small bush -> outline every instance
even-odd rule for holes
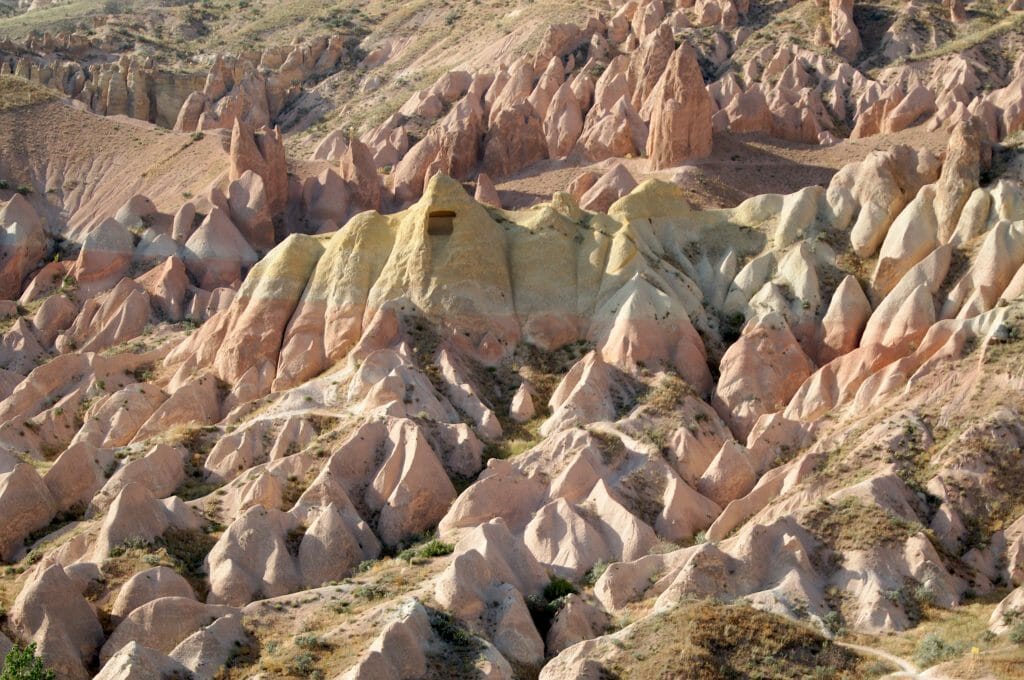
[[[1010,641],[1018,645],[1024,646],[1024,619],[1014,625],[1010,630],[1009,635]]]
[[[381,599],[387,597],[388,593],[384,587],[377,584],[367,584],[360,586],[353,591],[353,594],[358,597],[368,600],[372,600]]]
[[[835,635],[841,634],[844,630],[840,613],[834,610],[829,610],[822,618],[822,622],[827,630],[832,634]]]
[[[433,630],[441,640],[451,645],[458,647],[475,647],[478,643],[477,638],[456,623],[448,614],[438,611],[430,611],[430,623]]]
[[[36,645],[33,643],[24,648],[16,645],[11,648],[5,659],[3,670],[0,674],[0,680],[55,680],[55,675],[54,671],[47,669],[42,659],[36,656]]]
[[[294,656],[289,665],[288,669],[291,674],[300,677],[311,677],[319,670],[314,667],[317,660],[315,656],[308,652],[303,652]]]
[[[913,589],[913,599],[922,607],[928,607],[933,605],[935,600],[935,595],[933,590],[926,584],[921,584]]]
[[[324,641],[315,635],[307,633],[298,635],[294,638],[295,645],[300,648],[309,650],[326,649],[330,646]]]
[[[545,599],[551,602],[578,592],[577,588],[570,582],[563,578],[555,576],[551,578],[550,582],[544,587],[543,594]]]
[[[583,584],[590,586],[594,586],[607,569],[608,565],[605,561],[599,560],[587,571],[582,580]]]
[[[448,555],[452,553],[454,549],[454,545],[433,539],[418,550],[419,556],[426,558],[438,557]]]
[[[922,668],[927,668],[960,655],[963,650],[961,645],[948,643],[935,633],[928,633],[918,644],[914,657],[916,664]]]
[[[454,545],[433,539],[420,546],[406,549],[398,554],[397,558],[410,563],[418,559],[427,559],[451,554],[454,549]]]
[[[15,191],[23,196],[27,196],[33,193],[33,189],[27,185],[19,185]]]

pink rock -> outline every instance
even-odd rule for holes
[[[207,601],[213,604],[231,604],[240,606],[249,603],[258,593],[263,597],[275,597],[295,591],[301,586],[301,579],[296,561],[286,547],[287,535],[296,525],[296,520],[290,515],[279,510],[270,510],[255,505],[229,525],[208,556],[211,591]]]
[[[231,607],[199,603],[192,597],[168,596],[153,600],[131,611],[117,627],[103,646],[100,655],[101,662],[106,662],[123,647],[131,642],[135,642],[160,652],[169,653],[182,641],[195,631],[209,625],[219,618],[238,611]]]
[[[201,92],[191,92],[182,104],[174,123],[173,130],[180,132],[193,132],[198,128],[199,122],[202,115],[210,105],[209,98]]]
[[[651,108],[651,131],[647,143],[647,153],[656,169],[671,167],[693,158],[700,158],[710,154],[712,139],[711,117],[713,112],[711,99],[704,86],[703,77],[694,52],[688,45],[684,44],[674,52],[665,70],[648,99],[644,109]]]
[[[203,288],[210,289],[230,285],[241,279],[243,268],[248,268],[258,260],[257,254],[224,211],[215,207],[185,244],[184,261],[190,272],[194,274]]]
[[[251,387],[257,397],[268,392],[275,376],[284,331],[315,267],[324,249],[316,238],[293,234],[279,245],[253,268],[237,295],[225,312],[209,322],[168,356],[167,362],[194,360],[198,365],[215,367],[219,375],[231,384]],[[251,371],[255,371],[248,381],[242,378]],[[264,376],[260,381],[252,379],[256,374]]]
[[[8,202],[0,207],[0,288],[0,298],[15,299],[21,294],[24,281],[28,274],[34,270],[47,251],[49,243],[41,220],[27,200],[19,194],[15,194]]]
[[[749,322],[740,339],[727,350],[721,361],[721,376],[716,388],[712,404],[739,439],[744,440],[759,416],[782,408],[814,369],[813,365],[801,349],[785,321],[775,313]]]
[[[548,157],[555,159],[565,157],[575,145],[583,130],[583,117],[580,103],[573,91],[572,83],[567,82],[562,84],[554,94],[548,107],[544,123],[544,131],[548,146]]]
[[[469,179],[476,168],[479,150],[484,130],[483,110],[478,99],[469,94],[457,103],[441,121],[431,129],[423,139],[410,149],[395,167],[393,175],[393,183],[396,199],[403,203],[410,203],[421,195],[428,179],[437,173],[443,173],[457,179]]]
[[[309,588],[318,587],[327,582],[339,580],[347,575],[362,561],[363,551],[357,539],[348,528],[347,524],[334,504],[329,504],[317,515],[306,531],[299,546],[298,562],[304,584]]]
[[[636,181],[623,164],[617,163],[597,180],[580,198],[580,205],[583,209],[595,212],[605,212],[617,200],[631,192],[636,186]]]
[[[196,212],[195,205],[192,201],[188,201],[181,206],[173,218],[171,235],[175,242],[183,245],[197,225],[195,224]]]
[[[133,441],[141,441],[165,433],[171,426],[190,424],[212,424],[220,419],[220,407],[218,389],[215,378],[207,374],[197,376],[174,392],[146,421],[140,428]]]
[[[759,477],[749,459],[747,450],[734,442],[726,442],[697,483],[697,490],[720,507],[724,507],[730,502],[743,496],[753,488]]]
[[[922,285],[926,286],[930,294],[935,296],[947,274],[951,262],[952,248],[947,245],[937,248],[920,262],[911,268],[877,306],[869,319],[862,336],[860,343],[862,347],[871,347],[875,345],[881,345],[889,327],[898,313],[915,289]]]
[[[330,225],[332,230],[347,221],[354,209],[350,204],[350,194],[348,185],[339,174],[330,169],[326,169],[316,177],[307,177],[301,187],[301,205],[307,223],[326,231],[325,227]]]
[[[488,175],[499,179],[507,177],[547,156],[547,142],[544,136],[542,119],[529,102],[523,101],[504,108],[492,110],[490,126],[484,142],[483,169]]]
[[[79,311],[77,305],[64,295],[52,295],[45,300],[32,318],[32,324],[35,329],[40,343],[45,346],[51,347],[59,334],[71,325]]]
[[[722,512],[721,507],[712,500],[693,489],[683,479],[673,476],[668,479],[662,498],[664,506],[656,521],[654,528],[659,536],[671,541],[685,541],[693,538],[695,534],[708,528]],[[709,475],[709,480],[718,475],[718,471],[712,471]]]
[[[627,73],[629,82],[633,83],[634,88],[631,102],[636,110],[641,110],[648,96],[654,89],[658,81],[666,69],[675,49],[673,33],[667,24],[663,24],[642,40],[639,49],[631,57]]]
[[[139,607],[162,597],[179,597],[196,599],[192,589],[185,579],[169,567],[160,566],[137,573],[125,582],[120,588],[111,610],[112,622],[117,623]]]
[[[322,138],[315,148],[311,156],[310,160],[340,161],[348,146],[349,135],[347,130],[340,128],[332,131]]]
[[[919,84],[908,92],[906,96],[894,107],[888,112],[882,124],[881,132],[897,132],[920,122],[922,118],[935,112],[936,108],[935,96],[929,89]]]
[[[511,401],[509,414],[513,421],[520,423],[527,422],[533,418],[536,412],[532,396],[525,382],[520,384]]]
[[[862,44],[859,32],[853,20],[853,0],[830,0],[829,6],[831,42],[837,53],[846,60],[852,62],[858,55],[862,48]]]
[[[165,498],[173,494],[185,479],[183,450],[159,443],[143,456],[129,462],[115,472],[92,499],[87,515],[91,517],[101,513],[107,508],[128,484],[141,484],[156,498]]]
[[[948,143],[946,154],[936,189],[935,210],[938,227],[938,237],[940,244],[949,242],[958,224],[959,218],[971,194],[979,186],[982,149],[980,133],[977,123],[972,119],[967,122],[956,126],[953,130]]]
[[[183,262],[176,255],[168,258],[160,265],[151,269],[135,280],[148,294],[155,312],[169,321],[176,322],[184,319],[184,303],[189,285],[187,273]]]
[[[421,532],[441,519],[456,496],[455,491],[435,453],[418,429],[406,421],[393,426],[391,436],[394,442],[393,449],[375,475],[367,492],[367,505],[372,511],[380,513],[376,531],[385,545],[396,545],[403,539]]]
[[[678,300],[656,288],[638,275],[634,277],[606,302],[604,307],[598,311],[592,324],[591,334],[597,342],[603,360],[625,369],[635,371],[641,366],[653,370],[672,368],[699,393],[707,392],[713,383],[706,365],[706,354],[703,342],[691,323],[685,308]]]
[[[870,304],[855,277],[848,275],[840,284],[834,293],[821,324],[820,343],[817,360],[820,365],[824,365],[836,357],[851,351],[857,347],[862,332],[872,311]]]
[[[83,351],[100,351],[142,335],[150,316],[149,296],[140,285],[127,278],[122,280],[108,293],[87,300],[70,328],[56,339],[57,349],[64,352],[76,349]]]
[[[84,508],[107,480],[106,471],[115,463],[111,450],[99,449],[82,441],[68,447],[44,476],[43,480],[56,502],[57,510],[62,511],[77,507]]]
[[[227,192],[227,200],[231,219],[245,239],[252,247],[262,253],[273,247],[275,239],[270,206],[263,178],[251,170],[246,170],[240,177],[229,184]]]
[[[550,104],[556,92],[563,84],[565,80],[565,68],[560,57],[553,56],[542,73],[535,88],[527,100],[534,108],[538,115],[542,120],[546,117]]]
[[[935,212],[935,188],[933,184],[921,188],[917,195],[894,220],[881,246],[872,280],[872,286],[876,292],[883,295],[891,291],[904,274],[926,257],[939,245],[937,220]]]
[[[601,175],[593,171],[588,170],[581,173],[575,177],[566,187],[566,191],[577,203],[581,201],[584,194],[591,188],[592,188],[601,177]]]
[[[271,213],[276,213],[283,209],[287,200],[288,189],[287,166],[282,138],[279,131],[264,128],[254,133],[246,124],[236,120],[232,129],[230,157],[229,181],[238,180],[247,170],[251,170],[262,178],[266,194],[267,204]]]
[[[145,485],[138,483],[128,483],[120,491],[107,510],[97,531],[91,554],[94,561],[101,562],[109,557],[111,551],[131,539],[149,542],[162,536],[168,529],[195,530],[201,526],[199,518],[176,496],[164,501],[157,500]]]
[[[84,665],[91,662],[103,642],[104,632],[92,608],[82,595],[78,587],[58,564],[53,564],[29,574],[9,614],[11,630],[20,637],[38,643],[37,652],[45,661],[47,667],[69,680],[84,680],[91,676]]]
[[[474,198],[477,202],[497,209],[501,209],[501,201],[497,190],[491,178],[485,173],[480,173],[477,178]]]
[[[32,466],[25,463],[18,463],[8,472],[0,473],[0,509],[5,519],[0,529],[0,559],[9,560],[23,547],[22,540],[32,532],[47,526],[55,513],[55,504],[46,486]]]
[[[579,595],[569,594],[551,624],[546,640],[548,650],[557,653],[579,642],[597,637],[607,629],[610,623],[608,614],[591,604],[584,601]]]
[[[752,88],[747,91],[739,94],[720,112],[714,115],[716,119],[720,116],[724,116],[730,130],[737,133],[760,132],[767,132],[772,131],[773,121],[771,112],[768,107],[767,101],[760,89]]]
[[[115,220],[108,219],[87,233],[77,259],[71,267],[69,272],[76,280],[80,289],[90,294],[108,289],[118,282],[130,266],[134,245],[131,233]]]
[[[372,152],[369,147],[356,138],[351,138],[348,147],[340,159],[339,174],[345,180],[349,195],[359,210],[379,210],[381,206],[382,181],[377,171]]]

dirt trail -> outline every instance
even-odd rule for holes
[[[901,671],[884,676],[884,678],[892,680],[901,679],[911,679],[923,677],[920,672],[914,664],[907,660],[880,649],[872,647],[842,642],[837,642],[838,645],[859,653],[879,658],[898,667]]]

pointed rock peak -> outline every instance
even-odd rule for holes
[[[480,173],[477,179],[475,193],[474,197],[477,202],[497,209],[501,209],[501,200],[493,181],[486,173]]]
[[[415,205],[416,210],[424,209],[435,212],[442,211],[452,211],[458,208],[472,208],[476,209],[480,207],[466,191],[461,183],[444,173],[437,173],[430,178],[424,189],[423,196]]]
[[[622,221],[663,218],[681,218],[692,211],[682,188],[677,184],[657,179],[647,179],[609,208],[609,216]],[[625,178],[633,179],[631,174],[619,163],[613,170],[617,179],[625,184]]]
[[[42,223],[38,214],[27,199],[19,193],[15,193],[4,205],[0,205],[0,226],[8,227],[16,222],[24,226],[42,229]]]
[[[584,215],[577,200],[569,192],[563,191],[558,191],[553,194],[550,204],[551,208],[556,212],[574,221],[580,221]]]
[[[375,168],[372,152],[369,147],[353,135],[349,137],[348,144],[340,160],[339,169],[341,175],[345,180],[353,181],[358,179],[358,173],[366,168]]]
[[[303,289],[316,263],[324,251],[325,247],[321,239],[303,234],[292,234],[273,249],[253,267],[239,292],[239,297],[243,298],[260,290],[266,295],[278,296],[286,289],[293,293],[287,297],[292,297]]]
[[[597,212],[608,211],[610,204],[631,192],[637,185],[635,179],[623,163],[617,163],[601,176],[583,196],[580,202],[585,209]],[[595,202],[594,199],[609,194],[612,198],[603,205],[604,201]]]

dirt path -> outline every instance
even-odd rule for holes
[[[837,641],[838,645],[859,653],[879,658],[896,666],[901,670],[897,673],[889,674],[885,678],[917,678],[921,677],[920,672],[912,662],[877,648]]]

